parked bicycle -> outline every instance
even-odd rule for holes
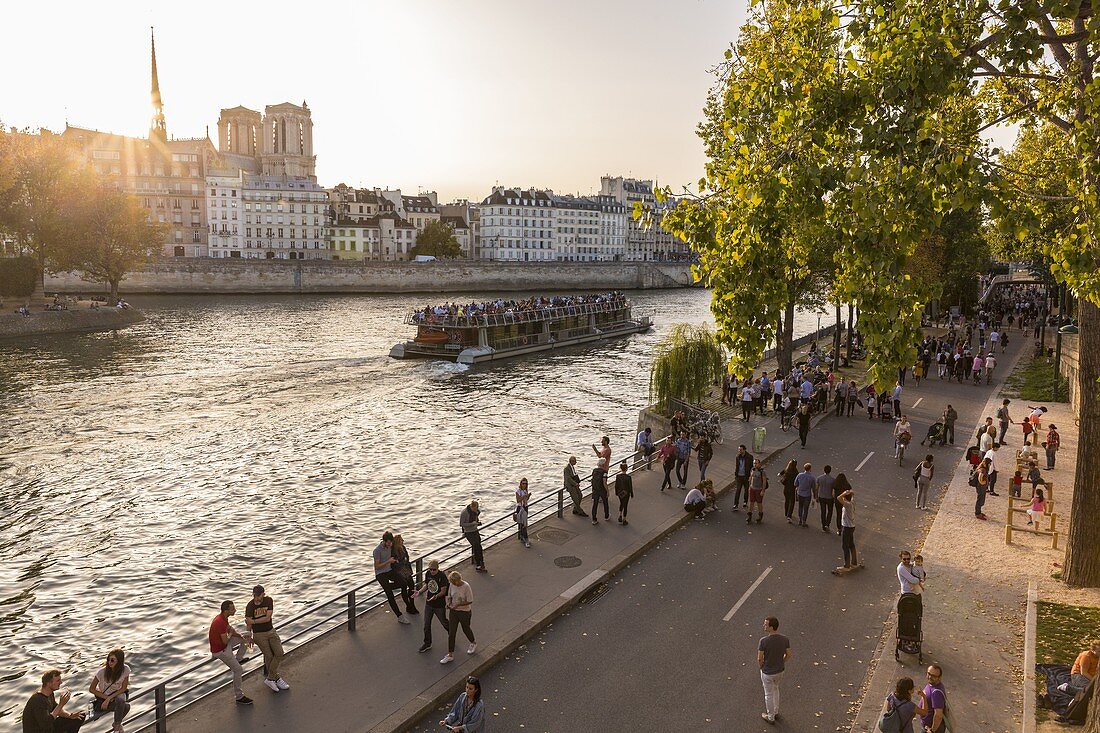
[[[706,437],[711,443],[719,445],[722,443],[723,439],[721,427],[721,418],[718,413],[706,410],[700,410],[693,415],[689,426],[692,436],[697,438],[702,437]]]

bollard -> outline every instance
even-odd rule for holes
[[[559,519],[563,518],[564,508],[564,488],[558,488],[558,499],[557,516]]]
[[[356,595],[354,589],[348,593],[348,622],[347,622],[349,631],[356,631]]]

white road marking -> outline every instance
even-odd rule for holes
[[[768,566],[737,602],[726,615],[722,620],[727,623],[735,614],[748,598],[759,586],[771,571],[774,567]]]
[[[912,405],[913,409],[914,409],[923,401],[923,397],[921,397]]]
[[[875,452],[871,451],[856,468],[855,471],[858,472],[867,462]]]

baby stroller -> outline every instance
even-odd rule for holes
[[[927,440],[930,446],[934,445],[938,442],[942,446],[945,442],[945,434],[943,422],[937,422],[932,424],[929,428],[925,438],[919,443],[923,446]]]
[[[894,418],[893,409],[893,403],[889,396],[889,395],[884,394],[880,401],[880,419],[884,422],[892,422]]]
[[[913,593],[903,593],[897,603],[898,622],[896,635],[895,660],[900,662],[900,653],[918,656],[918,663],[923,663],[922,644],[923,639],[922,626],[922,618],[923,608],[921,595]]]

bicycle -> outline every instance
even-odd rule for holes
[[[719,445],[722,443],[723,439],[721,428],[721,418],[718,413],[709,411],[702,410],[694,413],[690,428],[694,437],[705,437],[712,443]]]
[[[902,433],[895,439],[895,447],[899,466],[903,465],[903,462],[905,450],[911,439],[911,435],[908,433]]]
[[[795,416],[793,409],[792,411],[784,412],[781,416],[780,427],[783,432],[787,432],[792,428]]]

